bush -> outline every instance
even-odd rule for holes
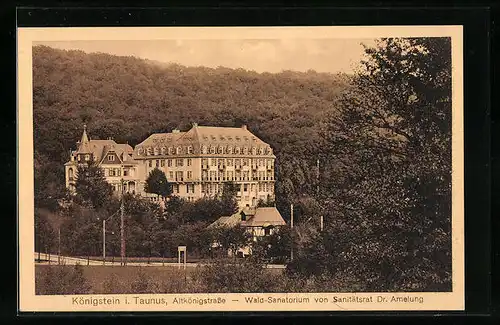
[[[130,291],[128,285],[123,281],[115,274],[110,274],[105,280],[103,283],[103,293],[106,294],[121,294],[130,293]]]
[[[90,293],[91,288],[83,273],[83,269],[81,265],[78,264],[74,266],[59,265],[57,266],[48,266],[41,269],[40,273],[36,278],[36,295],[64,295],[85,294]]]
[[[131,292],[133,293],[142,294],[161,293],[162,290],[157,281],[155,281],[152,277],[147,275],[142,268],[143,267],[139,267],[138,273],[135,279],[131,284]]]
[[[273,292],[280,291],[282,286],[283,280],[279,275],[275,277],[271,276],[269,270],[265,269],[263,264],[249,258],[247,259],[221,259],[215,260],[211,263],[201,268],[198,272],[194,274],[194,279],[201,287],[204,292],[215,293],[240,293],[263,292]]]

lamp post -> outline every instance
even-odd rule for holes
[[[103,240],[103,265],[105,265],[106,257],[106,224],[106,219],[103,219],[103,226],[102,230]]]
[[[102,249],[103,261],[103,265],[105,265],[106,259],[106,222],[108,219],[112,219],[116,212],[114,214],[107,218],[103,218],[102,223]],[[112,230],[111,234],[113,235],[114,233]],[[99,218],[98,219],[99,221]]]
[[[121,244],[121,265],[125,267],[125,248],[126,248],[125,244],[124,223],[124,211],[123,184],[124,182],[122,177],[121,182],[121,196],[120,217],[120,224]]]

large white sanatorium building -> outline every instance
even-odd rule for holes
[[[81,139],[77,144],[77,149],[71,152],[70,162],[65,163],[66,185],[70,190],[74,188],[78,164],[93,160],[97,162],[104,171],[105,177],[117,193],[128,192],[151,197],[155,197],[144,192],[144,184],[150,172],[156,168],[162,170],[173,187],[173,195],[192,201],[207,196],[214,196],[221,192],[225,182],[232,182],[240,187],[237,196],[240,207],[255,206],[258,200],[274,199],[275,174],[274,169],[275,156],[271,147],[249,131],[245,125],[239,128],[198,126],[196,123],[187,133],[175,129],[170,133],[155,133],[133,148],[127,144],[118,144],[113,139],[101,140],[89,139],[85,126]]]

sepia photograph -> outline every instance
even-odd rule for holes
[[[201,34],[188,27],[175,32],[159,27],[154,38],[135,27],[136,33],[119,32],[105,33],[107,28],[94,28],[73,36],[65,27],[54,33],[36,30],[19,51],[26,59],[28,105],[19,107],[20,120],[25,116],[26,148],[27,186],[28,213],[18,215],[25,235],[20,237],[21,275],[33,298],[68,297],[68,308],[153,308],[176,310],[183,306],[212,308],[229,303],[246,305],[243,309],[292,308],[299,305],[308,310],[363,308],[433,309],[449,297],[450,308],[463,308],[463,205],[461,201],[463,166],[454,160],[461,157],[461,115],[461,62],[453,56],[457,39],[461,42],[461,28],[445,26],[420,29],[395,27],[371,34],[355,27],[325,28],[325,33],[316,33],[314,28],[247,28],[205,28]],[[430,300],[426,294],[444,294]],[[46,307],[57,309],[56,302]]]

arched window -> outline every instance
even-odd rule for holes
[[[248,153],[248,149],[249,148],[245,147],[243,149],[243,154],[247,155]]]
[[[72,168],[69,168],[68,172],[68,176],[69,180],[73,180],[74,176],[74,173]]]
[[[203,145],[202,148],[202,152],[203,154],[207,154],[208,150],[207,151],[207,146]]]
[[[179,154],[177,155],[181,154],[182,150],[182,149],[180,146],[176,148],[176,154]]]
[[[173,153],[173,149],[174,148],[170,147],[168,149],[168,155],[172,155]]]
[[[223,146],[219,146],[218,151],[219,154],[223,154],[224,153]]]
[[[264,147],[260,147],[259,150],[259,154],[262,155],[264,154]]]
[[[228,154],[232,154],[233,152],[233,147],[232,146],[228,146],[227,151]]]
[[[252,147],[252,151],[251,149],[252,155],[256,155],[257,151],[258,150],[254,147]]]
[[[215,147],[213,146],[210,147],[210,152],[211,154],[215,154]]]
[[[235,152],[236,154],[240,154],[241,150],[241,148],[239,147],[235,147]]]
[[[187,147],[187,152],[188,154],[192,154],[193,152],[193,148],[191,145]]]

